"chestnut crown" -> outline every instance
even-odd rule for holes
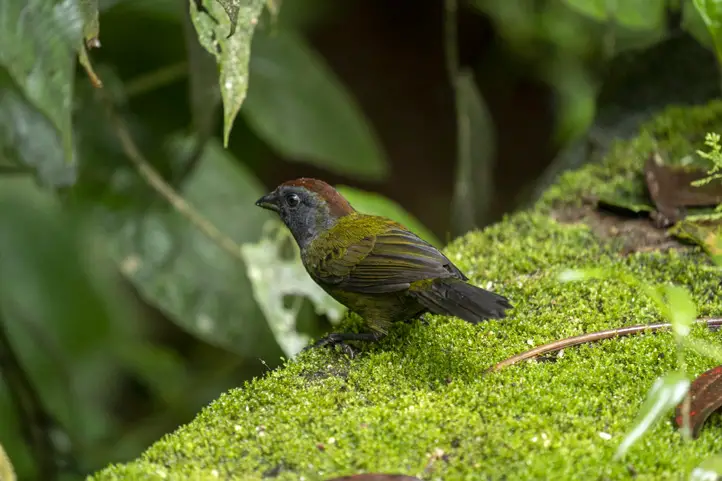
[[[255,202],[257,206],[276,212],[292,233],[300,248],[304,248],[320,234],[333,226],[339,218],[356,212],[352,206],[330,185],[320,180],[309,178],[301,178],[285,182]]]

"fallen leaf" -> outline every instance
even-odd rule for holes
[[[665,162],[661,154],[655,151],[650,154],[644,165],[644,184],[632,183],[628,186],[619,188],[615,193],[596,199],[596,207],[621,215],[652,218],[659,227],[666,227],[687,218],[687,208],[694,208],[690,213],[701,216],[712,213],[714,207],[722,202],[722,189],[719,184],[711,183],[695,187],[691,183],[707,176],[706,170],[697,165],[675,165]]]
[[[722,365],[705,372],[698,376],[692,383],[689,390],[689,394],[691,398],[689,418],[693,438],[698,437],[701,429],[708,418],[712,413],[722,407]],[[677,405],[675,421],[678,427],[682,429],[683,421],[682,409],[684,403]]]
[[[695,207],[714,206],[722,203],[722,190],[719,185],[710,183],[700,186],[693,186],[692,182],[706,177],[706,171],[695,167],[689,167],[673,166],[665,163],[661,155],[655,151],[648,158],[644,166],[646,184],[650,196],[656,207],[656,219],[660,226],[667,226],[682,220],[685,216],[684,207]]]

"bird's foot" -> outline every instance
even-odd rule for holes
[[[410,318],[409,318],[404,321],[403,322],[407,324],[411,324],[415,321],[418,320],[423,326],[427,326],[429,325],[429,321],[427,317],[430,313],[426,312]]]
[[[332,333],[320,339],[312,345],[306,347],[304,350],[319,347],[332,347],[338,346],[353,359],[358,352],[344,341],[356,341],[375,342],[381,339],[384,335],[380,333],[373,332],[371,333]]]

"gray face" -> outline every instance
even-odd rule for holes
[[[289,228],[300,248],[304,249],[320,233],[333,226],[336,220],[329,215],[329,208],[325,200],[316,194],[301,187],[291,186],[281,186],[274,191],[264,196],[256,202],[257,206],[277,212],[285,225]]]

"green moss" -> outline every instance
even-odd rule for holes
[[[617,243],[598,239],[586,225],[560,225],[547,215],[552,204],[635,182],[647,149],[657,142],[681,155],[696,149],[681,140],[691,138],[686,129],[721,125],[722,103],[706,109],[674,110],[647,125],[638,139],[616,145],[605,163],[567,174],[533,210],[509,216],[504,222],[456,240],[445,251],[474,282],[508,295],[515,307],[508,318],[474,326],[453,318],[430,316],[428,326],[420,321],[393,326],[388,337],[353,360],[327,350],[306,351],[281,368],[225,394],[201,412],[194,421],[157,442],[134,463],[112,466],[92,477],[97,481],[124,479],[213,479],[254,480],[273,475],[275,480],[316,480],[365,471],[408,473],[428,480],[503,479],[630,479],[632,469],[640,480],[680,479],[707,456],[722,451],[722,416],[713,416],[696,441],[684,443],[670,419],[662,421],[636,444],[622,463],[611,460],[617,446],[629,428],[654,378],[677,366],[672,334],[662,333],[607,341],[567,350],[553,362],[526,362],[489,375],[483,371],[495,362],[551,340],[606,328],[659,321],[652,303],[632,288],[612,280],[560,284],[555,277],[561,269],[591,266],[627,271],[650,282],[675,282],[690,288],[702,315],[721,315],[720,279],[700,250],[619,256]],[[688,369],[695,374],[712,367],[714,362],[690,353]],[[693,335],[719,343],[722,336],[697,327]],[[359,319],[352,315],[342,328],[359,327]],[[705,133],[695,131],[694,138],[702,139]]]
[[[718,100],[704,106],[690,107],[670,107],[660,115],[645,123],[635,139],[615,142],[603,162],[588,165],[578,170],[564,174],[544,195],[539,205],[549,206],[556,202],[581,201],[583,196],[595,195],[599,197],[611,197],[626,196],[631,192],[643,189],[644,178],[642,168],[644,162],[653,150],[658,150],[669,163],[676,164],[689,158],[695,163],[700,161],[695,151],[704,148],[704,139],[707,132],[722,133],[722,101]]]

